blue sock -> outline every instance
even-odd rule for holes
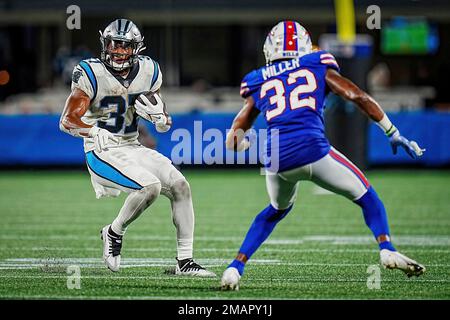
[[[275,209],[271,204],[257,215],[252,224],[240,248],[239,253],[245,254],[248,260],[253,254],[267,238],[273,230],[277,223],[283,219],[289,212],[292,208],[292,204],[288,209],[279,210]],[[240,274],[243,274],[245,264],[242,261],[235,260],[228,266],[237,268]]]
[[[245,263],[244,263],[241,261],[239,261],[235,259],[236,260],[233,260],[231,264],[227,267],[233,267],[237,269],[240,275],[242,275],[244,271]]]
[[[379,243],[379,246],[380,250],[385,249],[387,249],[391,251],[396,251],[396,250],[390,241],[385,241],[381,243]]]
[[[366,193],[359,199],[354,202],[362,208],[364,218],[367,225],[370,229],[376,239],[381,235],[385,235],[389,236],[390,234],[385,207],[375,191],[371,186]],[[379,244],[380,250],[384,249],[388,249],[392,251],[396,251],[391,242],[389,241],[385,241]]]

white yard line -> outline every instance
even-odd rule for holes
[[[316,277],[274,278],[269,277],[265,278],[260,278],[246,277],[244,281],[249,285],[253,282],[262,282],[266,283],[275,282],[289,282],[293,283],[300,282],[367,282],[367,278],[361,278],[341,279],[338,277]],[[83,275],[81,272],[81,279],[107,279],[116,280],[120,279],[125,280],[173,280],[178,281],[182,280],[207,281],[218,281],[218,277],[213,278],[193,277],[163,276],[165,275],[157,276],[118,276],[114,274],[108,275]],[[67,275],[54,275],[41,274],[37,275],[10,275],[12,276],[4,275],[0,275],[0,278],[27,279],[67,279]],[[413,280],[416,282],[445,283],[450,283],[450,279],[432,279],[418,278]],[[397,283],[403,281],[403,277],[401,280],[393,279],[388,279],[382,280],[382,282],[389,283]]]
[[[70,265],[76,265],[82,268],[104,268],[104,264],[100,257],[96,258],[15,258],[0,260],[0,270],[33,269],[53,269],[64,268]],[[175,267],[176,260],[172,258],[122,258],[121,268],[155,267]],[[209,267],[221,267],[230,262],[228,260],[220,259],[198,259],[197,261],[202,264]],[[254,259],[251,263],[260,264],[268,264],[281,262],[278,260]]]
[[[331,254],[340,253],[377,253],[379,250],[375,248],[373,249],[335,249],[331,248],[325,249],[319,249],[315,248],[307,249],[291,249],[283,247],[277,248],[265,248],[263,247],[258,252],[290,253],[333,253]],[[78,247],[27,247],[23,246],[17,247],[4,246],[0,247],[0,251],[4,250],[15,251],[41,251],[46,252],[50,251],[89,252],[101,252],[101,247],[96,248],[88,247],[90,248]],[[167,252],[176,251],[175,247],[171,246],[162,248],[161,247],[139,248],[126,248],[126,252]],[[236,252],[237,248],[226,248],[211,247],[207,248],[195,248],[195,252]],[[406,251],[411,252],[436,253],[449,253],[450,249],[434,249],[410,248]]]
[[[373,238],[369,235],[355,235],[351,236],[329,235],[312,235],[308,236],[301,236],[297,238],[278,238],[268,239],[264,244],[271,245],[290,245],[303,244],[309,242],[313,242],[328,243],[336,245],[342,245],[346,244],[351,245],[374,244]],[[450,246],[450,235],[399,235],[392,237],[393,242],[399,245],[422,246]],[[44,235],[40,236],[32,235],[13,235],[1,234],[0,240],[56,240],[60,241],[67,240],[75,240],[79,241],[98,240],[98,236],[68,235]],[[241,242],[244,238],[233,236],[228,237],[218,236],[196,236],[195,241],[220,242]],[[143,236],[129,235],[126,240],[133,241],[174,241],[174,236],[155,236],[149,235]]]
[[[317,249],[313,248],[309,249],[297,249],[275,248],[261,248],[258,252],[303,253],[374,253],[378,253],[379,249]],[[25,247],[0,247],[0,250],[19,250],[23,251],[27,250],[36,251],[84,251],[97,252],[101,249],[97,248],[67,247]],[[133,252],[166,252],[176,249],[168,246],[167,248],[127,248],[126,251]],[[214,247],[210,248],[196,248],[195,252],[236,252],[236,248],[221,248]],[[450,252],[450,249],[431,249],[411,248],[406,251],[411,252],[442,253],[446,253]]]
[[[44,262],[51,263],[96,263],[102,260],[100,257],[78,257],[76,258],[11,258],[0,260],[0,263],[24,263],[39,264]],[[169,264],[173,264],[176,260],[173,258],[123,258],[121,264],[125,265],[137,263],[152,263]],[[276,259],[253,259],[252,262],[262,264],[266,263],[281,262],[280,260]],[[199,259],[197,260],[206,263],[222,263],[227,260],[215,258],[210,259]]]
[[[81,258],[50,258],[46,259],[36,258],[13,258],[0,260],[0,269],[5,270],[28,269],[51,269],[65,268],[70,265],[76,265],[82,268],[105,268],[100,258]],[[260,264],[268,266],[272,265],[279,266],[317,267],[330,267],[334,268],[351,267],[366,267],[370,264],[364,263],[316,263],[294,262],[286,262],[276,259],[254,259],[249,261],[249,264]],[[175,260],[170,258],[123,258],[121,265],[122,268],[155,267],[173,267],[175,264]],[[198,259],[198,262],[209,267],[223,267],[229,263],[229,259]],[[450,264],[428,264],[427,267],[434,267],[449,268]]]

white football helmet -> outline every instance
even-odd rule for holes
[[[269,64],[276,60],[282,59],[297,58],[312,52],[312,45],[310,36],[307,30],[297,22],[293,21],[281,21],[271,29],[266,38],[263,49],[267,64]]]
[[[101,49],[101,60],[107,65],[117,71],[121,71],[131,67],[138,61],[138,54],[145,49],[144,43],[143,42],[144,38],[136,25],[132,21],[125,19],[117,19],[108,25],[103,32],[99,31],[100,35]]]

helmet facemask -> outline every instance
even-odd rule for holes
[[[134,23],[126,19],[118,19],[110,24],[103,32],[100,31],[101,52],[101,60],[108,66],[117,71],[122,71],[132,67],[138,60],[139,53],[145,49],[143,41],[144,37],[142,37],[140,32]]]
[[[122,39],[114,39],[107,37],[108,38],[101,37],[102,47],[102,61],[113,69],[117,71],[121,71],[128,68],[132,67],[136,63],[139,52],[143,50],[142,48],[143,44],[142,42],[127,41]]]

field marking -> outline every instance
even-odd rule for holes
[[[290,245],[303,244],[309,242],[316,242],[327,243],[335,245],[340,245],[349,244],[353,245],[358,244],[374,244],[373,238],[369,235],[356,235],[350,236],[328,235],[310,235],[296,238],[280,238],[268,239],[264,244],[271,245]],[[446,235],[401,235],[392,237],[393,242],[400,245],[421,246],[450,246],[450,236]],[[42,236],[24,235],[12,235],[0,234],[0,240],[90,240],[98,240],[98,236],[63,235],[46,235]],[[129,235],[126,239],[130,241],[173,241],[174,236],[150,236],[152,235],[143,236]],[[206,236],[197,236],[194,241],[205,241],[210,242],[214,241],[221,242],[226,242],[235,241],[240,242],[244,239],[242,237]]]
[[[69,265],[78,265],[82,268],[104,268],[104,264],[101,258],[10,258],[8,259],[0,260],[0,270],[33,269],[54,269],[63,268]],[[176,260],[171,258],[122,258],[121,268],[157,267],[175,267]],[[197,259],[198,262],[209,267],[222,267],[230,261],[223,259]],[[254,259],[251,263],[260,264],[266,264],[282,262],[278,260],[262,259]]]
[[[12,258],[0,260],[0,270],[39,269],[60,269],[70,265],[77,265],[83,268],[104,268],[103,261],[99,258],[87,258],[81,257],[79,258]],[[249,261],[249,264],[257,264],[277,266],[319,267],[331,267],[335,268],[350,267],[366,267],[371,264],[365,263],[316,263],[294,262],[286,262],[276,259],[254,259]],[[175,263],[174,259],[164,258],[123,258],[121,265],[122,268],[157,267],[174,267]],[[208,267],[222,267],[228,264],[230,260],[212,258],[214,259],[198,259],[198,262]],[[427,267],[440,267],[449,268],[450,264],[428,264]]]
[[[98,225],[100,226],[104,224],[103,222],[83,221],[67,221],[55,222],[55,221],[43,223],[39,221],[25,220],[24,221],[18,220],[12,220],[11,222],[7,221],[3,221],[0,229],[6,231],[19,231],[21,232],[26,231],[30,232],[35,231],[51,231],[57,229],[66,229],[69,223],[75,224],[70,230],[86,230],[86,226]],[[416,220],[400,221],[395,222],[395,226],[404,228],[409,227],[429,227],[442,228],[450,226],[450,221],[442,221],[442,218],[439,222],[435,221],[423,221],[423,219],[414,219]],[[244,232],[247,230],[247,226],[243,226],[242,224],[234,222],[232,223],[223,221],[221,222],[211,222],[207,221],[203,224],[218,226],[233,226],[234,230]],[[341,219],[333,219],[331,216],[327,221],[338,226],[348,226],[361,227],[361,221],[357,220],[351,221],[345,221]],[[312,227],[321,226],[325,223],[318,221],[309,221],[308,226]],[[163,223],[153,224],[152,227],[157,227],[162,226],[167,233],[173,231],[169,229],[166,229],[167,223]],[[296,224],[288,226],[284,226],[284,228],[297,228]]]
[[[302,253],[378,253],[380,249],[320,249],[314,248],[298,249],[276,248],[266,248],[262,247],[257,252]],[[0,250],[33,251],[63,251],[76,252],[80,251],[87,252],[101,252],[101,247],[95,248],[90,247],[86,248],[82,247],[28,247],[22,246],[18,247],[4,246],[0,246]],[[126,252],[166,252],[175,251],[176,247],[159,248],[126,248]],[[223,248],[212,247],[208,248],[195,248],[194,252],[232,252],[236,253],[237,249],[235,248]],[[433,249],[411,248],[404,251],[413,252],[436,253],[449,253],[450,249]]]
[[[274,282],[289,282],[293,283],[302,282],[322,282],[326,283],[331,282],[367,282],[367,278],[358,278],[342,279],[338,277],[316,277],[274,278],[269,277],[267,278],[260,278],[246,277],[244,281],[247,285],[251,285],[251,282],[263,282],[267,283]],[[179,281],[183,280],[204,281],[218,281],[220,277],[181,277],[173,275],[169,276],[162,275],[160,276],[119,276],[114,274],[108,275],[85,275],[81,274],[81,278],[86,279],[104,279],[119,280],[117,279],[126,280],[174,280]],[[25,279],[66,279],[68,275],[52,275],[40,274],[38,275],[0,275],[0,278]],[[413,282],[438,283],[450,283],[450,279],[436,279],[414,278]],[[412,280],[403,277],[402,279],[384,279],[380,280],[385,283],[395,283]]]

